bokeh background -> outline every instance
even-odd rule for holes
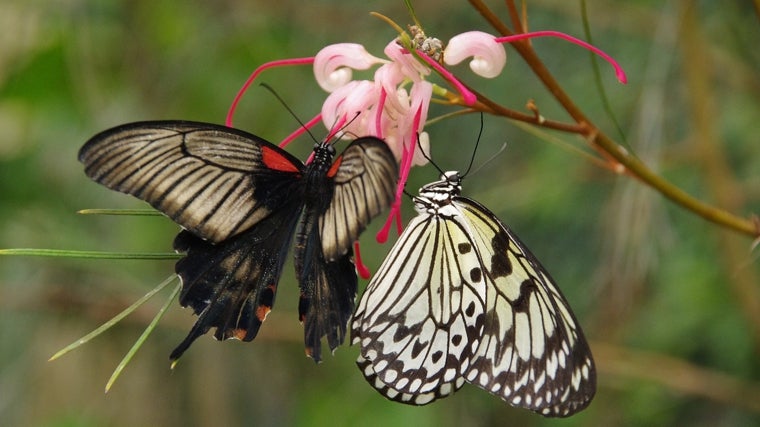
[[[198,340],[172,371],[167,356],[195,322],[191,312],[175,304],[108,394],[102,393],[106,379],[167,297],[166,291],[94,341],[56,361],[46,362],[52,354],[122,310],[173,272],[173,262],[56,259],[27,257],[0,257],[0,426],[256,425],[335,426],[642,425],[741,426],[760,425],[760,271],[751,239],[704,221],[630,178],[615,175],[574,150],[586,146],[577,136],[528,129],[500,118],[486,116],[476,166],[507,144],[505,151],[465,181],[465,193],[491,208],[520,235],[558,281],[588,335],[598,364],[599,392],[589,409],[567,420],[551,420],[509,406],[476,387],[466,386],[454,396],[423,408],[409,407],[386,401],[367,384],[354,365],[357,347],[342,346],[319,366],[303,356],[301,328],[297,321],[297,288],[289,260],[275,309],[253,343],[218,342],[207,336]],[[122,251],[169,251],[177,226],[164,217],[109,217],[76,215],[83,208],[141,208],[143,203],[89,182],[75,156],[80,146],[96,132],[125,122],[154,119],[186,119],[222,123],[229,103],[252,69],[269,60],[312,55],[324,45],[346,41],[362,43],[378,56],[395,32],[368,12],[380,11],[403,25],[411,21],[402,1],[190,1],[0,0],[0,248],[22,247]],[[745,217],[760,211],[760,42],[758,2],[599,0],[586,4],[593,42],[619,60],[629,75],[629,85],[618,85],[609,66],[600,62],[601,80],[610,102],[606,111],[588,52],[556,39],[534,40],[535,49],[566,90],[595,123],[688,193]],[[532,98],[547,118],[569,120],[514,52],[508,47],[508,66],[501,76],[490,82],[458,69],[465,81],[505,105],[520,110]],[[479,130],[479,116],[452,117],[428,128],[436,161],[443,169],[465,169]],[[299,126],[267,91],[252,87],[236,115],[237,126],[276,142]],[[465,1],[416,0],[413,4],[429,35],[445,39],[473,28],[493,32]],[[267,72],[260,80],[273,86],[301,119],[317,114],[324,96],[306,66]],[[581,2],[560,0],[526,0],[529,29],[552,29],[583,37]],[[380,219],[363,237],[364,261],[375,270],[390,247],[373,242]],[[434,167],[414,168],[409,191],[437,177]],[[289,149],[304,157],[313,143],[305,137]],[[491,1],[494,11],[508,20],[503,2]],[[436,106],[431,117],[453,110]]]

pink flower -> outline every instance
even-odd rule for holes
[[[428,160],[419,147],[430,157],[429,138],[424,128],[433,94],[445,95],[448,90],[427,80],[433,70],[442,75],[461,97],[463,104],[472,106],[477,102],[476,96],[441,64],[454,65],[468,59],[471,71],[482,77],[493,78],[500,74],[506,63],[506,53],[503,43],[534,37],[549,36],[558,37],[584,47],[601,56],[614,66],[619,80],[625,82],[625,74],[612,58],[589,44],[565,34],[553,31],[542,31],[505,37],[496,37],[480,31],[466,32],[453,37],[445,47],[440,40],[428,37],[417,27],[410,27],[411,37],[399,28],[400,36],[387,44],[384,50],[387,60],[375,57],[359,44],[343,43],[328,46],[319,51],[315,57],[278,61],[263,65],[253,73],[235,100],[228,115],[227,125],[231,126],[234,108],[242,93],[262,70],[276,66],[312,63],[317,84],[329,93],[323,105],[320,114],[307,123],[309,128],[321,120],[330,131],[329,137],[348,138],[371,135],[385,140],[401,165],[396,199],[392,205],[388,220],[378,235],[378,241],[384,241],[395,219],[400,234],[401,230],[400,206],[404,187],[411,167],[426,164]],[[377,66],[372,80],[353,80],[353,70],[369,70]],[[306,130],[302,128],[287,137],[282,146]]]

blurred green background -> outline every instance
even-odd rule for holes
[[[318,366],[303,356],[301,328],[297,321],[297,288],[289,260],[276,307],[254,343],[217,342],[207,335],[197,341],[172,372],[167,356],[196,319],[176,303],[107,395],[102,390],[113,369],[162,304],[159,296],[98,339],[52,363],[47,358],[123,309],[173,272],[173,262],[77,260],[19,257],[0,257],[0,426],[256,425],[339,426],[636,425],[745,426],[760,424],[760,273],[750,239],[708,223],[629,178],[612,174],[567,147],[586,147],[578,137],[553,132],[533,133],[504,119],[487,116],[476,163],[482,163],[506,141],[508,149],[465,182],[465,193],[489,207],[518,233],[558,281],[590,339],[598,366],[599,390],[589,409],[567,420],[550,420],[510,406],[470,385],[451,397],[420,409],[386,401],[367,384],[354,365],[357,348],[344,346]],[[87,217],[74,213],[83,208],[141,208],[143,203],[88,181],[75,157],[78,149],[92,135],[116,124],[147,119],[186,119],[222,123],[229,103],[250,72],[266,60],[311,56],[324,45],[346,41],[361,43],[379,57],[394,31],[367,13],[378,10],[402,24],[411,22],[402,1],[175,1],[0,1],[0,248],[18,247],[167,252],[178,227],[163,217]],[[628,147],[662,175],[697,197],[745,217],[760,211],[760,37],[756,2],[588,1],[587,5],[594,43],[619,60],[629,75],[629,85],[618,85],[610,68],[601,62],[601,77]],[[623,138],[605,111],[587,52],[559,40],[534,40],[537,52],[574,100],[598,126],[620,142]],[[512,49],[508,48],[508,65],[501,77],[489,82],[458,69],[466,82],[505,105],[520,110],[533,98],[546,118],[569,120]],[[267,91],[253,87],[236,115],[236,126],[278,142],[299,125]],[[479,129],[479,117],[465,115],[429,127],[435,161],[445,169],[465,169]],[[413,1],[428,34],[445,40],[471,28],[493,32],[466,2]],[[325,95],[315,84],[309,66],[270,71],[262,76],[304,121],[317,113]],[[526,1],[530,30],[552,29],[583,37],[580,2],[559,0]],[[363,236],[364,261],[375,270],[390,247],[377,245],[372,237],[382,220]],[[433,167],[413,169],[409,191],[437,177]],[[303,158],[313,145],[305,137],[290,148]],[[502,2],[490,2],[501,19],[509,20]],[[430,117],[452,110],[434,105]]]

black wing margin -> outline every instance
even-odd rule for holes
[[[214,124],[184,121],[156,121],[126,124],[102,132],[90,139],[80,150],[79,159],[85,166],[85,172],[89,177],[111,189],[132,195],[145,201],[197,236],[215,243],[221,242],[244,231],[277,209],[284,201],[282,197],[268,197],[281,192],[260,184],[275,175],[281,186],[288,187],[299,179],[303,164],[296,158],[263,139],[243,131]]]

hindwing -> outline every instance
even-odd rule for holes
[[[170,355],[170,359],[177,360],[194,340],[216,327],[215,338],[221,340],[232,338],[249,341],[254,339],[262,323],[273,307],[279,280],[300,212],[299,203],[291,203],[280,215],[271,215],[249,230],[222,243],[214,244],[201,239],[187,231],[182,231],[175,240],[174,247],[178,252],[184,252],[185,256],[176,263],[175,270],[183,283],[179,301],[183,307],[191,307],[198,318],[187,337]]]
[[[398,164],[384,141],[373,137],[365,137],[354,140],[335,161],[327,176],[332,179],[334,190],[330,203],[319,219],[319,232],[324,257],[326,261],[334,261],[339,257],[344,255],[366,227],[370,220],[379,214],[390,205],[395,196],[395,186],[398,173]]]

